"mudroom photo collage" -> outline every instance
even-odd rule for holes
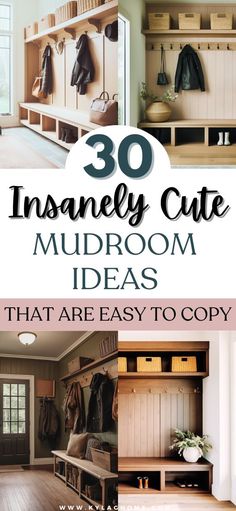
[[[199,330],[110,330],[83,331],[44,331],[33,324],[25,331],[0,331],[0,511],[117,510],[122,511],[226,511],[236,507],[236,332]],[[211,168],[213,172],[236,167],[236,2],[159,0],[0,0],[0,174],[12,169],[44,171],[64,173],[69,152],[80,138],[101,127],[117,125],[139,128],[164,146],[172,168],[197,171]]]

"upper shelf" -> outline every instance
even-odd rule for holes
[[[193,30],[185,29],[181,30],[177,29],[163,30],[153,30],[145,29],[141,32],[145,35],[150,36],[174,36],[175,38],[181,36],[190,36],[194,37],[199,36],[205,37],[205,36],[209,37],[209,36],[214,38],[217,37],[221,37],[230,39],[231,36],[236,38],[236,29],[230,30],[217,30],[205,29]]]
[[[68,380],[73,377],[82,374],[106,363],[112,360],[117,359],[118,353],[116,350],[115,352],[111,353],[108,355],[104,357],[97,359],[83,367],[81,369],[74,372],[66,375],[61,378],[60,381],[64,381]]]
[[[109,16],[114,15],[118,13],[118,0],[113,0],[91,10],[87,11],[80,15],[58,25],[56,25],[25,40],[26,43],[36,42],[46,37],[50,37],[55,40],[58,33],[61,31],[69,32],[73,37],[73,30],[77,29],[79,24],[83,25],[86,23],[98,25],[96,22],[101,22],[101,20]]]
[[[205,371],[199,372],[201,371],[198,372],[158,372],[160,373],[154,372],[120,372],[119,374],[119,378],[124,378],[145,379],[150,378],[154,379],[167,378],[187,378],[185,377],[192,378],[204,378],[210,375]]]

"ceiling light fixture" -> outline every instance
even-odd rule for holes
[[[37,335],[35,333],[29,332],[22,332],[18,334],[18,337],[20,341],[23,345],[28,346],[34,343],[37,338]]]

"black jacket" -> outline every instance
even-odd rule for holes
[[[94,67],[91,56],[88,42],[89,40],[87,35],[83,33],[80,37],[77,43],[76,48],[78,50],[76,59],[72,73],[71,82],[71,86],[76,86],[79,94],[81,95],[85,95],[87,90],[87,84],[93,81],[95,72]]]
[[[93,376],[90,386],[91,392],[88,409],[87,424],[87,432],[91,432],[96,433],[108,431],[111,427],[112,423],[112,408],[114,389],[112,381],[105,375],[98,373]]]
[[[201,91],[205,91],[204,77],[202,69],[201,63],[197,54],[194,50],[190,45],[186,45],[181,52],[179,56],[176,72],[175,79],[175,92],[179,92],[180,89],[185,90],[192,90],[201,89]]]
[[[46,94],[46,96],[50,95],[52,93],[53,89],[52,65],[52,49],[50,45],[47,45],[45,49],[43,54],[42,73],[42,83],[41,88],[40,90]]]

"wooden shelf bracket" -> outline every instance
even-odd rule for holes
[[[58,40],[58,36],[55,34],[48,34],[47,37],[51,39],[56,43]]]
[[[76,30],[72,28],[66,27],[65,26],[64,31],[69,34],[70,34],[72,39],[75,40],[76,38]]]
[[[88,18],[88,23],[91,25],[95,26],[97,30],[95,31],[100,34],[101,32],[101,21],[99,19],[95,18]]]

